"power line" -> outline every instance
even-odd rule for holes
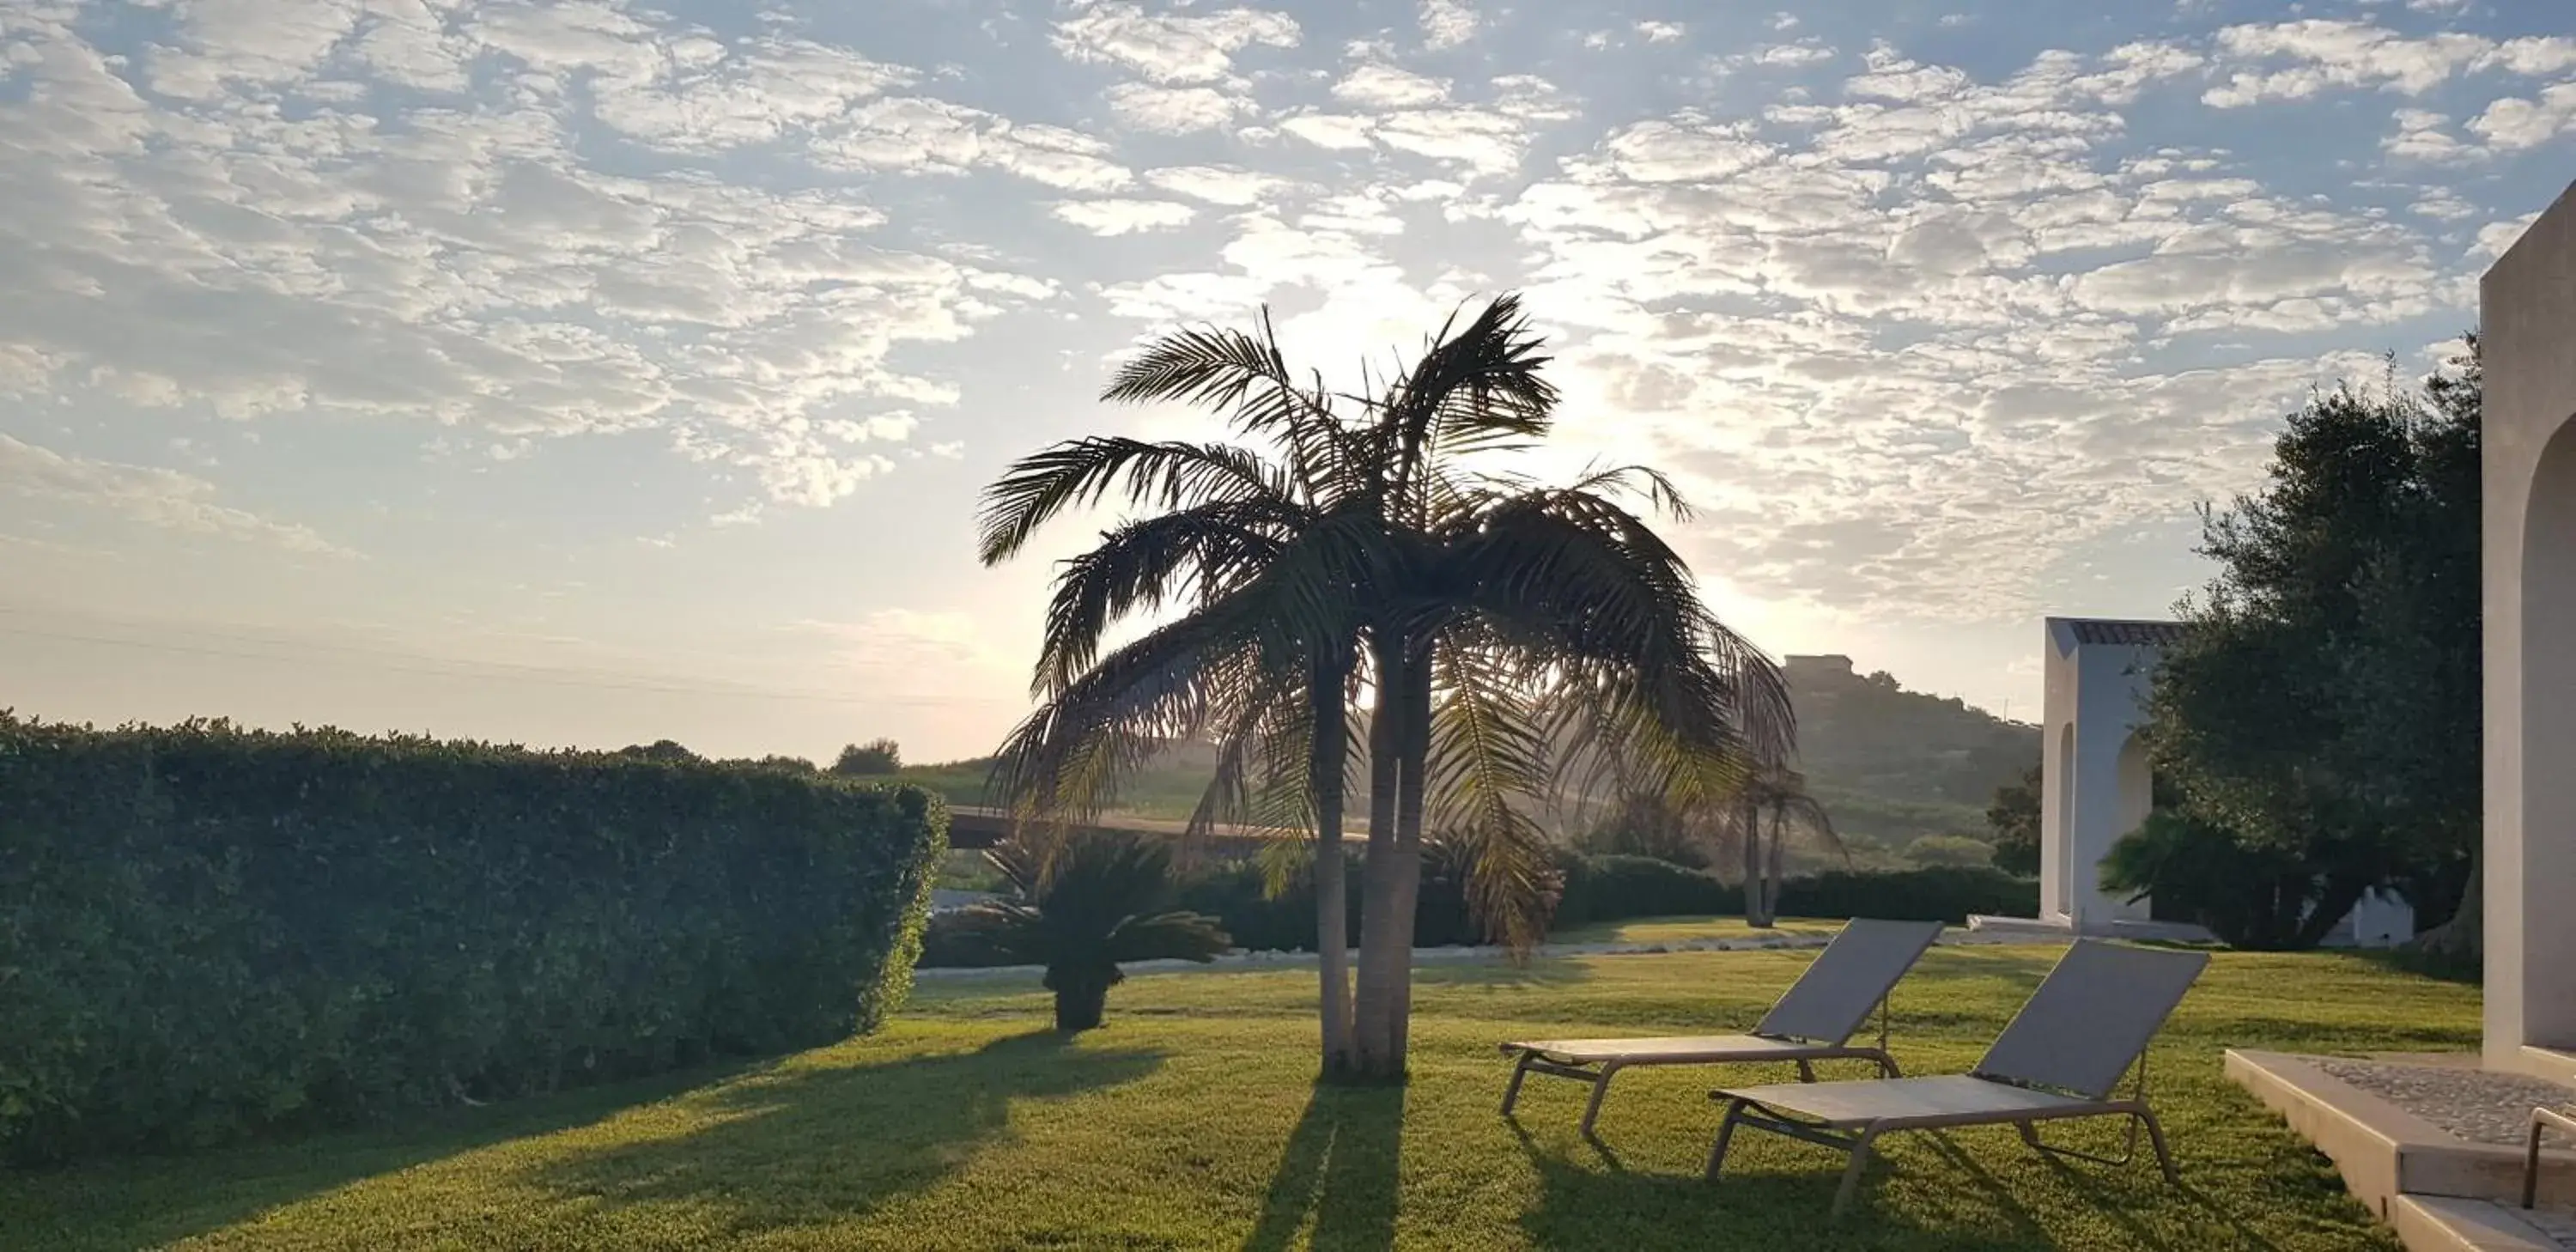
[[[630,692],[776,700],[851,705],[939,706],[944,705],[996,705],[1016,703],[999,699],[957,696],[863,696],[731,686],[696,685],[635,681],[612,681],[574,676],[575,671],[505,662],[464,661],[329,644],[304,644],[203,631],[172,631],[279,647],[354,654],[361,657],[392,657],[414,662],[406,664],[374,660],[360,662],[366,668],[425,676]],[[0,635],[227,659],[295,663],[307,657],[0,625]],[[455,668],[458,664],[510,671],[497,673]],[[0,607],[0,614],[25,612]]]

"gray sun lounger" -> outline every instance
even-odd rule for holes
[[[1751,1087],[1712,1093],[1728,1106],[1708,1159],[1707,1178],[1716,1179],[1738,1125],[1767,1130],[1850,1153],[1831,1214],[1838,1219],[1848,1209],[1878,1137],[1896,1131],[2010,1124],[2036,1150],[2113,1166],[2134,1158],[2138,1131],[2143,1126],[2168,1182],[2180,1184],[2161,1129],[2145,1100],[2147,1046],[2209,960],[2203,952],[2136,948],[2079,939],[2067,952],[1970,1074]],[[2043,1120],[2120,1115],[2131,1119],[2126,1151],[2118,1158],[2091,1155],[2043,1143],[2037,1127]],[[2110,1096],[2135,1063],[2136,1085],[2125,1099]]]
[[[1502,1115],[1510,1116],[1527,1075],[1536,1073],[1591,1082],[1592,1091],[1581,1122],[1581,1134],[1591,1136],[1612,1078],[1622,1069],[1640,1066],[1772,1062],[1797,1064],[1802,1078],[1812,1082],[1814,1061],[1849,1058],[1872,1060],[1888,1076],[1900,1072],[1886,1050],[1884,1005],[1889,992],[1941,932],[1942,923],[1853,919],[1825,948],[1749,1034],[1540,1040],[1501,1044],[1503,1054],[1519,1056],[1501,1105]],[[1876,1046],[1851,1046],[1849,1039],[1866,1021],[1874,1007],[1881,1010],[1881,1033]]]

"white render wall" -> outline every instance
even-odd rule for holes
[[[2150,914],[2147,900],[2131,902],[2100,891],[2097,866],[2116,840],[2143,823],[2152,801],[2150,773],[2134,733],[2147,722],[2146,697],[2158,651],[2142,645],[2078,643],[2075,619],[2051,618],[2045,620],[2041,872],[2041,920],[2065,923],[2080,932],[2101,930],[2116,921],[2145,921]]]
[[[2569,1078],[2576,1073],[2576,945],[2576,422],[2576,195],[2571,187],[2483,277],[2481,317],[2485,363],[2483,470],[2485,909],[2484,1053],[2488,1066]]]

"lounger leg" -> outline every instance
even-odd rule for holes
[[[2169,1151],[2166,1139],[2156,1118],[2151,1112],[2141,1107],[2135,1114],[2138,1123],[2144,1126],[2164,1177],[2170,1186],[2180,1187],[2181,1179]]]
[[[1878,1128],[1874,1125],[1862,1130],[1850,1148],[1850,1158],[1832,1207],[1829,1220],[1838,1223],[1847,1212],[1857,1193],[1864,1172],[1871,1158]]]
[[[2534,1118],[2529,1128],[2525,1156],[2520,1203],[2521,1208],[2528,1210],[2535,1206],[2539,1167],[2539,1156],[2544,1127],[2538,1119]]]
[[[1816,1081],[1812,1063],[1806,1060],[1800,1060],[1796,1064],[1800,1082],[1811,1083]]]
[[[1595,1137],[1594,1130],[1598,1115],[1606,1097],[1612,1078],[1621,1067],[1619,1061],[1613,1060],[1604,1063],[1594,1083],[1586,1109],[1580,1124],[1580,1133],[1587,1139]]]
[[[1747,1104],[1744,1100],[1731,1100],[1716,1135],[1704,1174],[1705,1179],[1714,1182],[1718,1178],[1733,1135]]]
[[[1525,1078],[1535,1054],[1524,1052],[1515,1067],[1502,1100],[1500,1110],[1502,1116],[1509,1117],[1512,1113]]]

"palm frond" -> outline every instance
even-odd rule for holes
[[[1290,484],[1254,451],[1225,445],[1096,436],[1061,442],[1020,459],[984,491],[979,511],[979,560],[990,566],[1014,556],[1040,527],[1066,510],[1096,504],[1123,480],[1130,505],[1158,504],[1166,510],[1215,501],[1269,500],[1284,508],[1294,508],[1299,500]]]

